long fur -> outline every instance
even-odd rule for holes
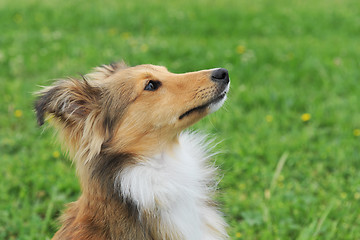
[[[143,65],[128,67],[122,62],[96,68],[94,72],[77,79],[72,78],[58,81],[39,92],[35,107],[39,125],[43,125],[46,118],[59,130],[60,136],[75,162],[81,184],[82,194],[78,200],[70,204],[62,218],[62,226],[52,239],[189,239],[198,240],[227,239],[226,225],[215,203],[212,199],[216,189],[216,170],[210,162],[210,154],[204,137],[195,133],[183,132],[184,129],[208,114],[219,109],[225,100],[229,85],[227,71],[215,69],[183,74],[175,74],[168,72],[166,68],[152,65]],[[144,90],[151,81],[161,84],[160,88],[150,91]]]

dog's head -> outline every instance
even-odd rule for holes
[[[95,69],[95,72],[86,75],[81,79],[72,79],[60,80],[39,92],[35,107],[37,114],[38,124],[43,125],[45,116],[52,117],[60,128],[65,141],[74,152],[80,156],[92,157],[98,153],[105,147],[121,152],[140,153],[154,152],[159,151],[164,144],[175,141],[179,132],[193,124],[206,115],[217,110],[224,103],[229,87],[229,78],[227,70],[222,68],[179,74],[170,73],[165,67],[150,65],[141,65],[133,67],[127,67],[124,63],[104,65]]]

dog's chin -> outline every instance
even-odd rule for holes
[[[206,113],[205,115],[212,113],[216,111],[221,108],[221,107],[224,103],[226,99],[226,96],[228,89],[226,89],[220,94],[208,102],[204,104],[191,109],[182,114],[179,118],[179,120],[180,120],[196,113]]]
[[[220,109],[226,100],[227,98],[226,94],[224,94],[224,96],[219,100],[210,104],[208,107],[209,111],[208,109],[208,114],[210,114],[214,112],[215,112]]]
[[[217,101],[212,102],[209,106],[208,114],[215,112],[220,109],[226,100],[227,98],[227,93],[229,92],[230,82],[226,87],[224,91],[220,95],[217,100]]]

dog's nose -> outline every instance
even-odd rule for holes
[[[211,79],[216,82],[220,82],[224,84],[227,84],[229,81],[229,77],[228,70],[223,68],[219,68],[215,70],[214,70],[211,75]]]

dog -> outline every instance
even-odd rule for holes
[[[165,67],[147,64],[130,67],[123,62],[96,67],[93,72],[76,79],[72,78],[58,80],[51,86],[43,88],[37,95],[35,106],[38,124],[43,125],[46,119],[57,129],[65,147],[74,161],[81,185],[82,193],[78,200],[70,204],[61,218],[62,225],[52,239],[73,239],[100,240],[104,239],[147,240],[167,239],[172,240],[206,240],[227,239],[226,224],[213,198],[216,188],[216,168],[208,161],[211,156],[204,136],[184,130],[208,114],[218,110],[225,102],[230,84],[228,71],[223,68],[178,74],[171,73]]]

